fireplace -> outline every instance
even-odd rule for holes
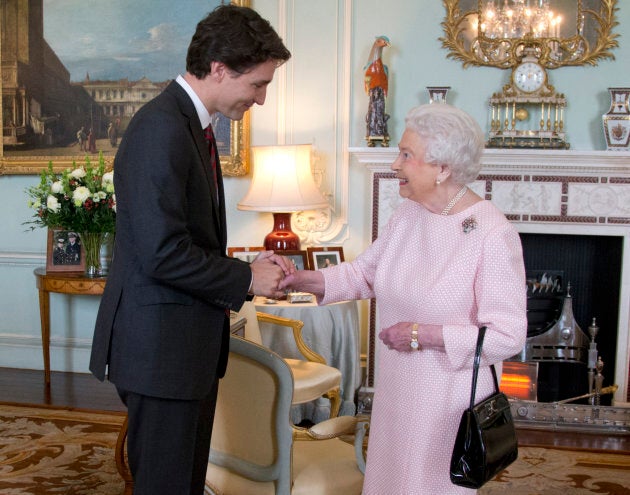
[[[515,225],[522,237],[526,267],[533,270],[556,270],[564,273],[571,284],[572,304],[576,319],[586,335],[594,317],[601,330],[596,339],[597,346],[605,365],[603,373],[607,384],[617,384],[618,390],[606,399],[624,410],[623,426],[630,426],[625,416],[630,400],[629,380],[630,316],[630,152],[573,151],[569,150],[507,150],[489,149],[484,152],[482,174],[471,187],[476,193],[495,203]],[[397,150],[385,148],[352,148],[350,153],[355,163],[368,168],[372,175],[372,235],[374,239],[400,201],[397,183],[389,167],[397,155]],[[378,349],[375,345],[378,317],[375,305],[371,304],[368,334],[368,350],[365,386],[361,389],[369,409],[370,394],[377,381],[375,365]],[[576,363],[564,363],[581,367],[578,373],[586,373],[583,381],[570,390],[541,391],[541,384],[522,381],[515,386],[543,395],[537,414],[543,409],[542,400],[555,401],[588,387],[585,365]],[[561,373],[579,374],[569,368],[555,368],[545,363],[543,373],[546,381],[550,375]],[[556,382],[565,382],[561,374]],[[538,369],[538,382],[542,375]],[[569,244],[573,253],[569,254]]]
[[[592,340],[588,328],[593,325],[593,319],[598,330],[595,337],[596,359],[600,355],[604,366],[601,373],[604,377],[604,385],[614,385],[616,358],[621,279],[623,237],[612,236],[539,234],[521,234],[525,265],[528,276],[528,342],[520,361],[538,363],[537,401],[552,402],[578,396],[589,392],[587,372],[589,344]],[[563,306],[567,306],[576,327],[573,336],[557,334],[555,340],[548,337],[551,332],[571,332],[556,325],[548,329],[560,316]],[[602,404],[610,404],[610,396],[602,398]],[[560,346],[571,342],[573,347],[564,349]]]

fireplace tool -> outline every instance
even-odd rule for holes
[[[565,399],[557,401],[551,403],[555,405],[568,403],[587,398],[592,398],[598,396],[610,394],[614,394],[618,389],[618,385],[617,384],[601,388],[601,384],[599,392],[595,391],[596,392],[589,393],[574,397]]]
[[[599,382],[600,389],[601,391],[601,384],[603,380],[603,376],[598,380],[601,375],[601,370],[603,367],[603,361],[597,374],[598,365],[600,364],[601,359],[598,355],[597,346],[595,339],[599,331],[599,328],[596,323],[596,318],[593,318],[592,323],[588,328],[588,331],[591,338],[589,345],[587,366],[588,370],[587,374],[588,378],[589,404],[594,405],[599,405],[600,399],[600,394],[597,393],[597,382]]]

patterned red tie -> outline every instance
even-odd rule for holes
[[[214,133],[211,125],[208,125],[204,130],[204,135],[209,148],[212,171],[217,197],[218,199],[218,183],[217,168],[216,143]]]

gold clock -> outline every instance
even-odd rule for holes
[[[534,61],[525,61],[515,67],[512,73],[512,83],[516,88],[525,93],[532,93],[541,89],[546,82],[547,78],[546,73],[543,67]]]
[[[527,46],[523,48],[521,57],[513,68],[509,84],[505,85],[501,92],[494,93],[490,99],[491,123],[487,147],[502,148],[555,148],[564,149],[569,148],[564,130],[564,110],[566,106],[566,97],[558,92],[549,83],[547,71],[539,61],[539,49],[535,46]]]

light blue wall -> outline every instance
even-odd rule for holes
[[[402,133],[405,112],[413,105],[429,102],[426,86],[452,86],[446,100],[470,113],[487,129],[488,125],[488,98],[509,81],[510,71],[485,67],[471,67],[463,69],[461,63],[448,58],[438,39],[443,35],[440,24],[445,13],[440,1],[420,2],[408,0],[392,0],[385,2],[374,0],[361,0],[354,3],[358,11],[354,18],[353,53],[359,58],[354,65],[358,76],[362,65],[366,60],[374,36],[384,34],[390,38],[393,47],[385,49],[383,58],[390,68],[390,94],[387,103],[387,112],[391,114],[390,134],[393,140]],[[550,83],[567,96],[568,104],[565,116],[567,134],[572,150],[601,150],[606,148],[601,125],[601,116],[611,106],[607,87],[630,87],[630,3],[619,0],[618,18],[620,25],[617,29],[620,47],[614,50],[615,61],[603,60],[595,67],[569,67],[549,71]],[[353,115],[352,142],[359,147],[364,131],[362,123],[365,110],[365,103],[361,87],[361,79],[357,76],[353,91]]]
[[[393,44],[384,51],[384,59],[390,70],[390,90],[386,110],[391,116],[389,129],[394,147],[402,131],[405,113],[412,106],[429,101],[425,86],[452,86],[448,101],[471,113],[487,129],[487,98],[508,81],[509,72],[491,68],[463,68],[459,62],[448,59],[439,41],[444,10],[440,1],[396,0],[357,0],[353,1],[319,0],[316,5],[327,15],[303,16],[299,10],[316,4],[303,0],[285,3],[275,0],[254,0],[253,5],[275,25],[289,26],[285,34],[291,38],[295,63],[301,73],[289,76],[289,81],[318,77],[320,72],[340,62],[332,55],[344,42],[338,38],[336,26],[345,22],[342,16],[351,11],[350,72],[352,76],[348,130],[350,146],[363,146],[364,126],[367,98],[363,91],[362,71],[375,35],[386,34]],[[38,302],[33,269],[45,263],[45,231],[26,232],[23,223],[30,218],[23,189],[38,182],[36,176],[5,176],[0,176],[0,222],[3,227],[0,239],[0,367],[42,368]],[[601,61],[597,67],[564,68],[550,72],[551,83],[567,96],[566,129],[572,149],[605,150],[600,118],[609,108],[608,87],[630,85],[630,2],[619,1],[619,48],[613,51],[616,61]],[[273,82],[265,107],[254,109],[252,117],[252,144],[274,144],[280,140],[277,125],[281,118],[286,128],[283,138],[288,142],[313,136],[324,157],[322,167],[334,169],[334,154],[325,153],[342,123],[336,112],[314,111],[318,106],[335,108],[334,100],[340,96],[331,94],[328,86],[323,91],[289,92],[292,101],[282,103],[278,84]],[[97,297],[70,297],[52,294],[51,302],[52,369],[86,372],[93,326],[98,305]],[[352,192],[349,197],[347,238],[343,242],[346,258],[352,259],[369,244],[371,234],[369,211],[370,184],[368,172],[351,164],[348,171]],[[229,244],[236,246],[256,245],[271,228],[271,215],[238,211],[235,204],[245,195],[250,178],[226,178],[228,210]],[[288,115],[280,115],[280,108],[287,108]],[[301,109],[312,109],[306,116]],[[280,10],[282,5],[287,5],[287,12]]]

